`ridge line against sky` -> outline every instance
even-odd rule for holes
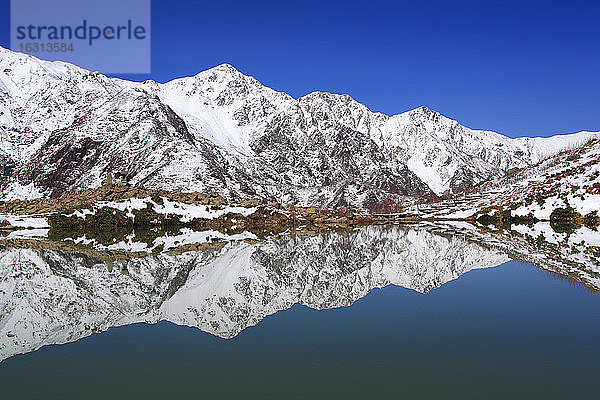
[[[466,125],[460,121],[443,114],[426,105],[421,105],[412,109],[393,114],[388,114],[383,112],[371,110],[367,105],[359,102],[349,94],[345,93],[334,93],[318,90],[296,97],[293,96],[283,91],[276,90],[264,84],[253,76],[244,73],[240,71],[234,66],[228,63],[223,63],[218,65],[211,67],[189,76],[183,76],[171,79],[164,82],[160,82],[150,79],[139,81],[123,78],[109,74],[101,74],[112,79],[120,79],[128,82],[139,83],[144,83],[144,81],[150,81],[155,82],[160,85],[164,85],[178,80],[194,78],[196,76],[225,65],[233,69],[238,73],[248,78],[252,78],[264,87],[289,96],[297,100],[316,94],[327,94],[335,96],[347,96],[361,106],[366,107],[369,112],[384,115],[389,118],[416,111],[423,108],[441,116],[443,118],[451,120],[473,131],[479,131],[497,134],[509,138],[515,138],[493,130],[487,129],[473,128]],[[550,135],[534,136],[521,136],[532,138],[545,138],[553,136],[563,136],[581,133],[600,133],[600,130],[596,131],[585,130],[581,131],[558,133],[554,133]],[[67,64],[72,65],[87,71],[91,71],[72,63],[58,60],[54,61],[40,60],[44,62],[63,62]],[[5,49],[19,55],[24,54],[19,52],[15,52],[9,49]],[[38,59],[35,56],[27,55]],[[2,45],[0,49],[4,48]]]
[[[309,1],[298,2],[256,1],[215,3],[154,0],[152,4],[152,73],[145,75],[109,75],[137,81],[151,79],[161,82],[196,74],[218,64],[229,63],[245,75],[253,76],[264,85],[297,98],[315,91],[346,94],[373,111],[391,115],[402,113],[424,105],[470,128],[495,131],[510,137],[537,136],[600,130],[600,74],[596,71],[600,61],[600,32],[596,29],[600,15],[600,4],[575,0],[565,4],[550,4],[540,1],[516,2],[430,1],[425,4],[401,2]],[[9,48],[10,9],[8,0],[0,0],[0,45]]]

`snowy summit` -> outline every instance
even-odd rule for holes
[[[108,172],[118,171],[126,175],[129,183],[151,189],[210,192],[233,198],[253,198],[307,206],[332,207],[343,205],[362,207],[389,199],[411,198],[454,193],[490,177],[502,175],[510,168],[530,165],[551,154],[584,141],[595,133],[584,132],[547,138],[509,138],[494,132],[469,129],[425,107],[391,116],[373,112],[347,95],[316,92],[297,99],[264,86],[252,77],[244,75],[226,63],[192,76],[161,84],[151,81],[140,83],[111,78],[63,62],[48,62],[0,47],[0,199],[58,196],[66,191],[75,192],[100,186]]]

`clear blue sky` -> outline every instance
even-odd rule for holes
[[[472,128],[489,129],[511,136],[532,136],[600,129],[600,3],[591,1],[457,1],[364,2],[344,1],[152,1],[152,73],[148,76],[123,76],[135,80],[151,78],[161,82],[193,74],[226,61],[246,74],[252,75],[264,84],[297,97],[316,90],[347,93],[373,110],[393,114],[425,105]],[[0,45],[9,47],[9,6],[7,0],[1,0]]]

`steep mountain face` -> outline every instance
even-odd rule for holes
[[[348,96],[316,92],[298,99],[265,87],[256,80],[224,64],[191,77],[160,84],[150,81],[139,83],[110,78],[64,63],[48,62],[0,48],[0,198],[57,196],[66,191],[77,191],[98,186],[109,170],[125,173],[132,184],[155,189],[214,192],[231,197],[252,197],[289,203],[327,207],[347,204],[361,207],[390,198],[414,197],[456,191],[513,166],[523,166],[580,139],[577,134],[547,139],[509,139],[493,132],[473,131],[424,107],[391,117],[371,111]]]
[[[157,97],[135,86],[122,85],[118,81],[62,63],[49,63],[20,55],[16,57],[4,50],[0,65],[3,75],[0,81],[9,83],[0,86],[3,109],[1,153],[8,165],[5,180],[0,183],[6,197],[17,196],[24,186],[33,194],[55,196],[66,190],[75,191],[99,186],[108,170],[126,173],[132,183],[149,187],[210,191],[211,186],[219,186],[225,193],[239,181],[246,181],[244,172],[230,164],[225,151],[205,139],[193,137],[183,120]]]
[[[396,227],[372,226],[349,235],[329,234],[312,237],[291,238],[286,236],[252,244],[240,242],[230,244],[219,250],[178,254],[164,253],[117,263],[108,263],[80,254],[67,254],[58,251],[0,248],[0,360],[15,354],[31,351],[48,344],[69,342],[112,327],[143,321],[152,322],[167,320],[178,324],[192,326],[221,337],[230,338],[269,315],[298,303],[317,309],[349,306],[375,288],[393,284],[423,292],[427,292],[473,269],[496,266],[509,260],[502,252],[483,248],[460,237],[447,237],[435,235],[424,229],[409,230]]]

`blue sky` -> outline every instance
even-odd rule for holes
[[[152,71],[150,75],[122,76],[138,80],[150,78],[162,82],[178,77],[191,75],[226,61],[266,85],[298,97],[316,90],[347,93],[373,110],[393,114],[425,105],[472,128],[489,129],[511,136],[541,136],[585,130],[600,130],[600,28],[600,4],[596,2],[481,1],[367,2],[343,1],[169,1],[152,1]],[[0,45],[9,46],[9,1],[0,0]]]

